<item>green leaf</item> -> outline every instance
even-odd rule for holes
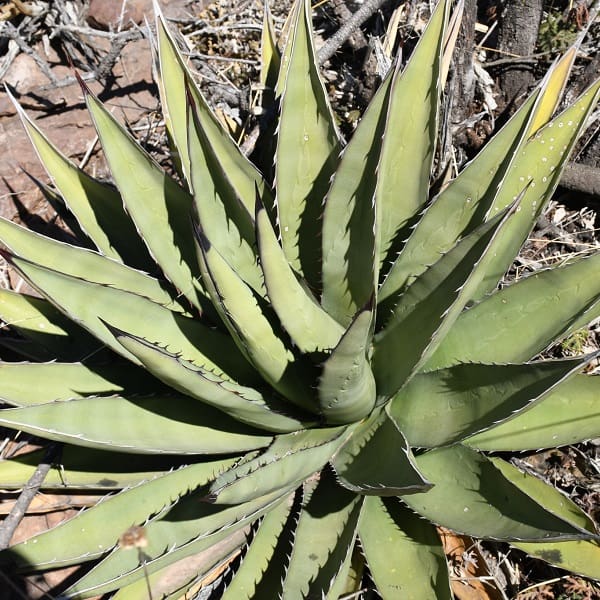
[[[244,502],[285,487],[300,483],[315,473],[320,471],[345,440],[345,428],[329,428],[308,430],[277,436],[268,448],[259,455],[233,467],[215,479],[206,494],[209,501],[224,504]]]
[[[198,248],[198,256],[204,282],[213,302],[239,349],[272,387],[293,403],[308,410],[314,410],[313,401],[307,385],[307,379],[303,376],[301,366],[275,330],[252,290],[242,280],[210,243],[202,231],[197,230]]]
[[[280,68],[281,54],[277,46],[275,32],[269,7],[266,1],[263,7],[264,12],[263,17],[263,24],[261,38],[261,53],[260,84],[271,91],[272,94],[276,85]]]
[[[138,144],[95,97],[88,93],[86,100],[114,180],[122,196],[124,204],[152,255],[167,277],[194,306],[201,309],[205,303],[199,283],[199,273],[196,260],[190,218],[193,202],[191,196],[176,183]]]
[[[109,364],[87,365],[80,363],[18,363],[0,362],[0,399],[14,406],[26,406],[89,396],[103,396],[125,392],[146,394],[158,391],[162,386],[145,371],[125,362]]]
[[[403,434],[385,412],[385,410],[375,412],[355,429],[349,441],[336,453],[331,462],[341,485],[354,492],[366,495],[393,496],[427,491],[431,486],[427,480],[422,477],[416,466],[414,458]]]
[[[597,540],[575,540],[577,541],[551,542],[512,543],[512,545],[527,553],[564,569],[589,577],[598,579],[600,575],[600,546]],[[492,458],[493,463],[516,485],[531,496],[546,509],[566,520],[583,529],[596,533],[596,529],[592,520],[572,501],[565,495],[533,476],[523,472],[498,458]]]
[[[560,57],[555,62],[545,76],[542,82],[541,86],[543,93],[536,105],[532,121],[529,126],[528,131],[528,135],[533,135],[550,120],[559,103],[567,82],[579,48],[582,38],[581,38],[573,45]]]
[[[210,242],[245,282],[252,287],[254,291],[264,297],[264,287],[262,273],[257,263],[256,250],[256,238],[254,222],[254,211],[250,212],[245,204],[240,201],[227,173],[219,162],[210,145],[210,141],[202,127],[198,107],[190,91],[188,98],[188,151],[190,160],[194,167],[190,175],[189,182],[194,197],[196,212],[199,221]]]
[[[0,288],[0,317],[8,326],[34,343],[30,353],[24,353],[36,360],[79,360],[93,354],[102,348],[102,344],[97,341],[84,330],[67,318],[50,303],[44,299]]]
[[[256,590],[253,598],[260,598],[281,597],[285,575],[289,564],[290,551],[294,544],[294,540],[300,509],[304,499],[304,486],[299,486],[294,491],[291,497],[285,502],[291,505],[291,509],[282,530],[275,543],[273,553],[262,575],[256,584]]]
[[[41,131],[29,118],[7,89],[9,95],[33,144],[44,167],[53,180],[70,212],[75,216],[79,225],[103,255],[123,262],[133,267],[154,271],[155,264],[138,235],[133,223],[124,210],[120,195],[110,186],[100,182],[88,175],[65,157],[60,151],[55,148]]]
[[[566,494],[546,483],[541,479],[519,469],[499,457],[490,457],[491,462],[502,474],[508,480],[531,498],[537,502],[546,510],[583,531],[587,531],[594,535],[596,534],[596,528],[593,521]]]
[[[367,497],[364,502],[359,531],[360,541],[365,553],[371,575],[383,600],[394,600],[400,597],[410,600],[420,600],[426,598],[435,598],[439,600],[451,600],[452,596],[449,585],[445,555],[440,540],[434,527],[425,520],[420,519],[394,499]]]
[[[486,269],[486,275],[478,289],[473,295],[473,299],[478,299],[495,288],[498,282],[509,268],[559,181],[564,166],[600,95],[600,80],[568,108],[542,128],[524,145],[498,190],[489,214],[494,215],[512,203],[527,185],[517,214],[502,234],[503,239]]]
[[[291,506],[286,502],[282,502],[267,514],[263,518],[246,551],[241,563],[232,580],[227,586],[221,597],[221,600],[251,600],[260,596],[255,595],[259,584],[272,559],[274,559],[278,539],[289,518]]]
[[[550,118],[559,96],[561,87],[570,68],[569,59],[565,54],[564,59],[558,62],[530,97],[518,110],[504,127],[494,136],[468,165],[439,194],[425,212],[394,263],[379,292],[380,302],[387,312],[396,294],[435,261],[439,255],[448,251],[460,237],[466,235],[483,221],[495,199],[498,188],[508,173],[520,159],[520,154],[530,132],[534,132]],[[524,187],[525,180],[514,194],[518,195]]]
[[[0,411],[0,424],[55,440],[100,449],[153,454],[224,454],[259,448],[268,445],[271,438],[247,427],[227,417],[221,412],[187,397],[170,392],[147,397],[133,396],[128,398],[119,396],[84,398]]]
[[[256,223],[260,262],[269,299],[284,329],[288,332],[294,343],[301,351],[306,353],[333,348],[339,342],[344,330],[314,299],[301,283],[289,264],[276,236],[266,211],[259,199],[257,198]]]
[[[32,564],[41,569],[56,568],[95,559],[113,549],[116,545],[121,535],[134,525],[143,525],[149,517],[153,517],[168,509],[185,494],[210,480],[215,473],[231,464],[233,460],[229,459],[188,466],[156,477],[108,498],[91,508],[47,531],[11,547],[0,554],[0,560],[14,559],[18,568],[25,569]]]
[[[191,183],[191,173],[187,142],[188,134],[186,88],[191,92],[197,111],[201,129],[209,144],[201,149],[207,153],[205,160],[194,163],[194,170],[204,177],[206,185],[214,185],[211,174],[207,169],[207,165],[212,162],[217,162],[222,168],[240,201],[244,204],[249,214],[253,215],[255,190],[257,186],[261,193],[268,193],[262,177],[256,168],[243,154],[211,110],[194,82],[194,78],[186,67],[185,62],[167,29],[164,16],[158,14],[157,28],[161,83],[160,87],[162,106],[172,138],[175,144],[186,180]]]
[[[380,302],[387,306],[393,301],[394,295],[411,282],[442,254],[448,251],[460,237],[466,235],[482,222],[494,200],[498,187],[514,163],[519,160],[519,150],[525,143],[529,132],[534,132],[550,118],[560,94],[560,89],[570,69],[570,59],[566,54],[550,71],[535,91],[520,107],[505,126],[491,139],[477,155],[438,195],[424,213],[389,272],[379,291]]]
[[[161,282],[142,272],[105,257],[93,251],[54,240],[26,229],[0,217],[0,240],[16,255],[29,261],[74,277],[85,279],[92,282],[132,292],[177,311],[182,311],[181,307],[171,296],[166,287],[165,282]]]
[[[296,0],[293,7],[295,23],[284,57],[289,51],[289,61],[284,89],[280,102],[281,109],[275,163],[276,194],[279,229],[283,249],[293,269],[305,277],[311,286],[317,287],[320,280],[320,250],[318,241],[323,200],[326,194],[331,176],[335,169],[340,148],[335,122],[319,72],[314,54],[310,10],[310,2],[306,0]]]
[[[600,315],[600,282],[596,275],[600,266],[600,253],[563,266],[536,272],[491,295],[461,314],[426,366],[427,369],[435,369],[462,362],[505,363],[529,361],[553,342],[586,325]]]
[[[413,447],[433,447],[454,443],[482,430],[493,429],[498,422],[505,422],[533,408],[536,404],[553,393],[557,386],[568,386],[574,374],[594,359],[595,355],[582,359],[558,361],[554,360],[521,365],[488,365],[467,363],[436,371],[418,374],[392,399],[387,408],[390,415]]]
[[[533,543],[513,542],[512,545],[534,557],[538,558],[563,569],[577,573],[585,577],[600,579],[600,543],[596,541],[578,540],[576,541]]]
[[[137,359],[117,342],[105,322],[119,329],[126,329],[134,335],[153,341],[169,348],[171,352],[180,354],[196,365],[214,369],[217,374],[224,376],[227,368],[230,378],[232,373],[251,378],[251,373],[228,336],[203,324],[200,320],[184,317],[135,294],[76,278],[44,268],[14,256],[11,261],[22,274],[28,280],[74,321],[79,323],[108,346],[138,365]]]
[[[171,457],[156,455],[139,455],[128,453],[121,453],[69,445],[62,448],[60,458],[52,465],[40,489],[69,490],[73,489],[112,490],[133,486],[169,471],[176,465]],[[24,482],[28,481],[44,457],[45,449],[20,455],[14,458],[0,461],[0,486],[4,489],[21,489]]]
[[[455,445],[428,451],[416,458],[418,468],[435,486],[425,494],[415,494],[401,497],[409,507],[431,521],[460,533],[480,537],[509,541],[554,541],[564,539],[589,539],[590,534],[553,515],[503,476],[490,460],[475,451],[460,445]]]
[[[68,231],[72,233],[73,242],[77,245],[92,250],[97,248],[89,237],[81,228],[76,218],[66,205],[64,199],[53,186],[42,181],[29,173],[26,174],[32,182],[33,182],[60,219],[64,222]],[[157,265],[154,265],[155,270]]]
[[[373,294],[379,265],[375,258],[375,220],[374,199],[377,169],[380,158],[381,144],[386,121],[392,77],[391,71],[381,84],[343,153],[325,201],[322,229],[322,295],[321,302],[325,310],[346,327],[355,315],[368,301]]]
[[[516,150],[528,125],[535,100],[539,93],[539,89],[518,110],[509,121],[484,147],[477,155],[438,195],[426,209],[390,269],[378,292],[378,299],[384,315],[388,314],[397,300],[396,295],[409,285],[442,255],[449,251],[460,238],[470,233],[482,223],[496,189],[510,165]]]
[[[473,290],[481,280],[486,257],[493,253],[498,236],[513,216],[513,209],[489,221],[463,239],[416,280],[402,295],[388,323],[376,336],[373,357],[373,371],[377,382],[379,395],[389,397],[396,393],[412,374],[419,370],[447,334],[465,306]]]
[[[210,548],[218,548],[217,544],[226,539],[273,508],[288,495],[274,494],[252,502],[228,507],[223,507],[199,502],[198,493],[193,493],[179,500],[172,510],[160,519],[149,523],[144,527],[148,545],[143,549],[142,562],[138,553],[126,548],[118,548],[64,593],[67,598],[94,596],[118,589],[155,572],[182,559]]]
[[[149,589],[153,598],[161,598],[161,600],[186,600],[198,592],[198,588],[202,581],[211,581],[203,588],[201,594],[215,586],[218,590],[222,572],[227,570],[239,554],[239,547],[243,539],[243,531],[237,531],[219,542],[212,548],[192,554],[156,570],[151,574],[121,587],[111,596],[111,600],[150,600]]]
[[[115,332],[117,339],[127,351],[134,355],[150,373],[171,387],[198,400],[221,410],[236,420],[261,429],[278,432],[289,432],[304,428],[306,423],[285,414],[286,406],[274,399],[265,398],[261,393],[249,387],[242,386],[222,379],[209,370],[201,368],[155,344],[150,343],[140,338],[121,332]],[[0,383],[2,378],[0,364]]]
[[[342,568],[354,544],[362,503],[362,498],[338,486],[330,472],[324,471],[301,511],[299,517],[288,569],[284,581],[282,597],[292,600],[327,597],[335,579]]]
[[[429,194],[429,179],[434,155],[438,121],[439,91],[438,83],[445,28],[450,2],[442,0],[434,11],[423,35],[402,73],[396,73],[392,85],[387,122],[383,137],[375,198],[379,261],[383,262],[397,234],[426,202]]]
[[[600,376],[578,375],[559,386],[528,410],[503,423],[466,439],[463,443],[478,449],[494,451],[519,451],[562,446],[600,437],[600,413],[598,409],[598,399],[600,391]]]
[[[350,423],[358,421],[370,413],[376,403],[376,385],[368,356],[372,336],[374,316],[374,307],[372,303],[359,313],[330,355],[324,362],[318,385],[318,398],[321,412],[327,423]]]

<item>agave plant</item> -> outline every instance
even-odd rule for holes
[[[213,592],[225,598],[333,598],[356,592],[365,581],[384,598],[451,598],[449,576],[437,525],[478,538],[506,541],[536,557],[585,576],[600,578],[600,544],[592,520],[560,491],[510,463],[507,452],[560,446],[600,436],[600,378],[580,373],[596,356],[564,360],[534,359],[543,349],[600,316],[600,253],[498,287],[557,183],[562,168],[599,95],[600,81],[562,113],[552,118],[577,48],[558,61],[529,99],[473,160],[435,196],[429,192],[438,131],[439,96],[447,67],[449,0],[440,1],[406,67],[397,61],[383,81],[347,146],[342,141],[315,60],[309,2],[295,1],[280,53],[267,16],[263,35],[262,84],[273,91],[277,136],[261,141],[256,161],[274,168],[272,176],[259,172],[223,129],[198,90],[160,15],[157,20],[159,87],[176,170],[174,178],[161,169],[87,89],[86,100],[117,189],[89,177],[60,154],[21,110],[23,122],[58,192],[47,192],[69,217],[80,245],[57,242],[2,219],[0,226],[5,258],[44,298],[1,291],[1,315],[22,338],[13,343],[30,361],[0,363],[1,425],[61,443],[61,451],[43,486],[68,493],[77,488],[107,494],[104,500],[50,530],[0,552],[0,560],[26,572],[90,562],[83,575],[63,592],[66,599],[113,593],[120,598],[177,598],[221,569]],[[22,488],[40,460],[40,451],[0,462],[0,488]]]

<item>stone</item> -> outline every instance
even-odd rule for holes
[[[81,90],[77,83],[59,87],[53,86],[30,55],[18,54],[3,78],[28,114],[49,138],[67,157],[78,163],[93,145],[94,151],[86,167],[87,171],[103,179],[109,175],[95,141],[95,132],[86,109]],[[27,212],[50,220],[55,215],[27,173],[48,183],[48,178],[21,124],[15,108],[0,85],[0,147],[3,151],[0,163],[0,216],[24,222]],[[148,40],[142,39],[127,43],[113,70],[115,84],[105,91],[98,82],[90,81],[89,85],[93,92],[101,94],[101,99],[121,122],[137,124],[158,107],[157,95],[151,72],[151,54]],[[41,43],[34,48],[48,63],[55,78],[62,81],[72,76],[72,70],[52,51],[47,56]],[[158,0],[167,16],[184,16],[188,10],[189,0]],[[135,10],[150,10],[151,2],[127,0],[126,4]],[[94,36],[93,42],[100,51],[107,52],[111,46],[108,40]],[[102,0],[97,4],[118,5],[119,11],[123,1]]]
[[[27,113],[62,152],[76,162],[84,156],[95,140],[95,132],[86,109],[81,89],[77,83],[61,87],[51,87],[31,57],[22,54],[16,58],[5,78]],[[13,194],[18,194],[21,202],[30,210],[43,214],[45,204],[26,172],[47,182],[47,177],[24,130],[14,107],[6,94],[0,91],[0,145],[4,150],[0,168],[0,215],[9,218],[15,218],[18,212],[15,203],[11,201]],[[117,84],[102,99],[117,118],[123,122],[136,123],[157,106],[151,72],[151,55],[148,41],[143,39],[127,43],[113,71]],[[73,74],[69,68],[56,64],[51,68],[57,79],[61,80]],[[96,157],[92,163],[97,176],[107,176],[106,166]],[[102,87],[92,80],[89,87],[96,93],[102,92]]]
[[[90,0],[89,7],[86,20],[90,26],[98,29],[110,31],[119,31],[128,29],[134,24],[139,24],[143,23],[145,15],[152,15],[152,4],[151,0]]]

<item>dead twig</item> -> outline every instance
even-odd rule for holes
[[[348,19],[345,24],[336,31],[325,43],[317,53],[317,58],[319,65],[323,65],[328,60],[329,60],[342,45],[354,32],[361,24],[369,18],[384,4],[386,0],[366,0],[362,6],[354,13]]]
[[[55,459],[58,453],[60,445],[53,443],[48,446],[42,462],[38,466],[22,491],[9,514],[0,526],[0,550],[8,548],[15,531],[25,515],[30,504],[39,490]]]
[[[20,31],[11,22],[5,22],[2,33],[2,35],[15,42],[21,52],[30,56],[35,62],[44,75],[54,84],[55,84],[57,80],[54,74],[51,70],[47,62],[41,57],[39,55],[22,36]]]

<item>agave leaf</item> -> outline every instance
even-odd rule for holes
[[[471,298],[478,299],[495,288],[498,282],[510,266],[560,179],[561,172],[589,115],[600,97],[600,81],[598,81],[568,108],[542,128],[525,144],[499,188],[489,213],[493,215],[502,210],[518,197],[524,185],[527,185],[520,204],[520,209],[502,234],[503,241],[498,246],[486,269],[486,276]]]
[[[285,72],[281,68],[282,56],[276,40],[276,34],[267,1],[263,1],[263,24],[261,38],[261,50],[259,83],[254,100],[256,105],[254,109],[259,121],[259,132],[250,157],[255,166],[262,172],[267,181],[274,181],[274,157],[277,139],[276,133],[278,125],[275,115],[279,109],[276,100],[276,91],[278,79]],[[265,202],[267,211],[275,223],[276,217],[273,194],[270,190],[264,190],[262,194]],[[294,12],[288,12],[288,17]]]
[[[374,306],[371,302],[357,316],[324,363],[318,385],[318,398],[321,413],[328,423],[351,423],[361,419],[369,414],[376,402],[376,385],[368,358],[374,323]]]
[[[561,568],[577,573],[583,576],[598,579],[600,572],[600,545],[599,541],[578,540],[574,541],[537,543],[513,542],[512,545],[530,555],[550,563]]]
[[[324,311],[300,282],[290,266],[274,232],[267,213],[259,199],[257,199],[256,220],[256,237],[258,242],[260,262],[269,299],[283,327],[289,334],[296,346],[303,352],[308,353],[332,348],[338,344],[344,330],[328,313]]]
[[[435,9],[424,33],[403,72],[395,74],[390,97],[387,122],[381,148],[381,155],[378,168],[378,179],[375,197],[379,260],[383,262],[395,238],[409,220],[427,201],[429,190],[429,181],[437,134],[439,95],[438,81],[445,28],[450,2],[442,0]]]
[[[249,501],[255,498],[301,482],[322,469],[332,455],[345,441],[345,428],[332,428],[308,430],[277,436],[268,448],[259,455],[247,461],[243,461],[216,478],[209,488],[207,494],[209,501],[224,504]]]
[[[42,485],[42,489],[62,490],[77,489],[110,490],[129,487],[167,472],[175,466],[172,457],[140,455],[120,453],[68,445],[62,448],[60,458],[53,464]],[[23,482],[28,481],[44,457],[45,449],[26,453],[13,458],[0,461],[0,488],[5,489],[19,489],[23,487]]]
[[[146,397],[140,396],[124,397],[120,396],[83,398],[0,411],[0,424],[55,440],[100,449],[152,454],[225,454],[259,448],[268,445],[271,438],[247,427],[225,416],[222,412],[187,397],[171,393],[164,393]]]
[[[86,101],[113,177],[129,213],[152,255],[166,276],[193,305],[201,310],[205,304],[199,282],[200,274],[198,270],[189,218],[193,202],[191,196],[176,183],[135,141],[95,97],[87,92]],[[165,235],[158,232],[170,232]]]
[[[60,192],[70,212],[75,216],[80,227],[103,255],[120,261],[134,267],[150,271],[155,270],[155,264],[138,235],[134,225],[124,210],[120,195],[114,188],[91,177],[66,158],[62,153],[53,146],[47,138],[26,114],[7,88],[6,91],[15,106],[30,139],[35,148],[44,167]]]
[[[144,524],[149,515],[157,515],[168,509],[185,494],[210,480],[215,473],[232,463],[233,459],[227,459],[188,466],[156,477],[108,498],[73,518],[60,524],[52,529],[11,547],[9,551],[0,552],[0,560],[9,558],[15,561],[17,567],[24,569],[33,564],[42,569],[55,568],[94,559],[113,549],[122,534],[132,526]]]
[[[502,422],[530,409],[564,383],[567,390],[575,374],[596,358],[594,354],[582,359],[542,361],[523,365],[489,365],[466,363],[436,371],[418,374],[392,399],[387,408],[391,417],[413,447],[434,447],[454,443],[480,431],[493,428],[496,423]]]
[[[424,364],[450,329],[469,299],[473,289],[477,287],[483,275],[486,257],[494,252],[498,237],[514,215],[514,207],[486,223],[463,239],[451,250],[443,256],[413,283],[402,295],[388,323],[376,336],[373,357],[373,370],[378,386],[378,395],[390,397]]]
[[[264,296],[264,288],[262,274],[257,262],[256,251],[256,239],[253,215],[240,200],[230,181],[227,173],[219,163],[210,146],[210,142],[201,125],[198,108],[190,91],[188,113],[188,155],[195,168],[191,171],[189,182],[194,198],[198,219],[210,242],[246,283],[252,287],[254,291]],[[204,162],[204,170],[198,166]]]
[[[546,483],[541,479],[523,471],[498,457],[490,457],[490,461],[502,474],[508,480],[531,498],[537,502],[546,510],[583,531],[587,531],[594,535],[597,533],[594,523],[566,494]]]
[[[249,214],[253,215],[255,188],[258,187],[261,193],[268,194],[263,178],[258,171],[242,153],[237,145],[222,126],[206,102],[199,90],[166,26],[165,18],[158,11],[157,30],[162,83],[161,90],[161,103],[170,125],[170,131],[180,158],[186,181],[191,182],[191,172],[187,141],[188,133],[186,89],[190,91],[195,104],[200,126],[208,144],[201,148],[207,153],[205,159],[194,162],[194,170],[198,170],[198,177],[204,177],[205,185],[214,185],[208,165],[215,162],[220,164],[234,190],[237,197],[245,206]]]
[[[375,258],[375,222],[374,197],[377,180],[376,176],[392,81],[392,72],[390,72],[377,91],[342,155],[325,202],[322,229],[322,295],[321,302],[326,311],[344,325],[348,325],[359,309],[365,305],[373,294],[379,265]]]
[[[329,600],[336,600],[349,594],[356,593],[361,589],[361,583],[358,579],[358,574],[356,571],[356,565],[357,557],[355,552],[356,536],[357,529],[355,529],[354,539],[352,540],[347,548],[345,558],[343,555],[343,546],[340,553],[343,559],[339,565],[326,597]],[[364,502],[361,497],[360,502]]]
[[[131,293],[76,278],[45,268],[13,256],[11,261],[29,282],[43,292],[48,298],[72,319],[78,322],[109,347],[137,364],[137,359],[117,342],[105,322],[120,329],[126,329],[139,337],[155,341],[175,352],[180,353],[195,364],[214,370],[224,376],[223,368],[234,374],[239,367],[238,376],[250,376],[248,367],[238,353],[235,346],[226,335],[203,324],[200,320],[188,318],[177,314],[142,297]]]
[[[79,247],[84,247],[91,250],[97,249],[95,245],[88,236],[81,228],[76,218],[66,205],[62,196],[51,185],[47,184],[29,173],[25,173],[32,182],[34,183],[45,199],[63,222],[72,233]]]
[[[507,421],[466,439],[464,443],[475,448],[491,451],[512,451],[529,450],[573,444],[598,437],[600,433],[600,414],[598,410],[598,395],[600,391],[600,376],[577,375],[564,386],[559,386],[528,410]]]
[[[473,450],[460,445],[434,449],[416,457],[417,467],[435,486],[425,494],[415,494],[402,497],[403,501],[411,508],[427,519],[457,532],[475,536],[508,541],[552,541],[571,539],[590,539],[591,534],[552,514],[503,476],[490,460]]]
[[[581,328],[600,316],[600,283],[596,275],[600,266],[600,255],[596,254],[567,265],[534,273],[493,294],[461,314],[434,354],[426,365],[427,369],[435,369],[462,362],[504,363],[523,362],[531,359],[554,341]]]
[[[470,233],[482,222],[481,213],[485,214],[495,191],[511,162],[511,158],[529,122],[536,96],[540,93],[538,89],[518,110],[503,128],[499,131],[473,160],[440,193],[426,209],[390,269],[378,292],[379,307],[384,317],[389,313],[397,301],[396,294],[409,285],[443,254],[449,251],[461,237]]]
[[[289,11],[286,17],[277,40],[277,46],[280,53],[280,65],[275,88],[275,94],[276,98],[280,98],[284,91],[290,62],[290,58],[293,45],[291,41],[295,34],[299,19],[298,18],[299,3],[295,3]]]
[[[384,316],[388,314],[396,301],[395,295],[410,284],[443,254],[449,251],[461,237],[473,231],[483,220],[480,215],[486,212],[494,192],[511,163],[511,159],[528,125],[539,89],[519,109],[505,126],[499,131],[473,160],[452,180],[427,208],[391,267],[378,292],[380,307]]]
[[[273,387],[295,404],[310,411],[315,409],[306,381],[301,372],[301,366],[276,332],[259,304],[257,298],[250,289],[210,243],[202,231],[197,230],[198,256],[204,283],[222,319],[239,349]]]
[[[93,354],[102,348],[102,344],[97,341],[84,330],[67,318],[50,303],[46,300],[0,288],[0,317],[9,327],[33,342],[32,357],[36,360],[79,360]],[[2,339],[2,343],[6,344],[7,340]]]
[[[158,391],[162,387],[159,382],[151,377],[144,371],[124,362],[105,365],[101,364],[90,366],[80,363],[18,363],[0,362],[0,400],[17,407],[90,396],[103,396],[125,392],[147,394]]]
[[[117,339],[127,351],[134,355],[150,373],[174,389],[221,410],[236,420],[261,429],[278,432],[289,432],[304,428],[306,424],[295,418],[282,414],[285,407],[275,400],[268,401],[257,391],[252,388],[236,384],[222,379],[207,369],[203,369],[157,345],[123,332],[115,332]],[[1,378],[1,364],[0,366],[0,382]]]
[[[286,71],[285,87],[280,100],[280,116],[275,164],[277,211],[282,247],[292,268],[306,278],[310,285],[316,288],[320,280],[320,249],[318,244],[322,203],[327,191],[330,178],[336,167],[340,146],[334,119],[315,59],[312,35],[310,2],[306,0],[296,0],[293,7],[295,22],[292,35],[289,40],[289,64],[285,65]]]
[[[544,90],[535,108],[533,118],[528,128],[527,135],[530,136],[534,134],[550,120],[559,103],[566,85],[580,45],[581,40],[578,40],[575,44],[568,49],[550,68],[539,86]]]
[[[460,237],[467,234],[480,224],[493,202],[499,185],[519,156],[519,150],[526,142],[527,137],[548,121],[557,103],[572,64],[573,55],[567,53],[564,58],[558,61],[530,97],[522,105],[508,122],[461,172],[447,186],[427,209],[392,266],[379,292],[381,307],[387,313],[395,295],[426,269],[439,255],[448,251]]]
[[[297,600],[305,598],[328,598],[331,587],[347,557],[355,538],[360,516],[363,498],[337,486],[333,475],[328,471],[323,471],[317,484],[303,506],[299,516],[289,566],[284,580],[282,597]]]
[[[182,311],[181,307],[171,296],[166,287],[165,282],[161,282],[140,271],[136,270],[90,250],[69,245],[33,232],[0,217],[0,240],[14,254],[29,261],[74,277],[132,292],[150,299],[173,310]]]
[[[269,511],[286,498],[287,494],[272,494],[254,501],[229,507],[218,506],[199,502],[197,493],[190,494],[178,502],[173,509],[159,520],[148,523],[145,528],[145,533],[148,544],[143,550],[143,564],[137,553],[125,548],[118,548],[64,593],[67,598],[98,595],[120,588],[187,557],[212,547]]]
[[[383,600],[393,600],[401,596],[409,600],[419,600],[423,598],[436,598],[440,600],[451,600],[452,596],[448,582],[446,561],[442,545],[434,527],[426,521],[420,519],[394,499],[388,498],[366,497],[364,503],[359,530],[360,540],[366,556],[370,572]]]
[[[264,12],[263,17],[263,24],[261,36],[260,81],[261,85],[273,94],[277,81],[280,69],[281,58],[281,54],[277,46],[275,32],[268,2],[265,1],[263,7]]]
[[[357,427],[349,441],[336,453],[331,462],[340,484],[351,491],[364,495],[393,496],[427,491],[432,485],[419,473],[409,447],[403,434],[383,409],[374,413]],[[390,460],[382,460],[381,456],[390,456]]]
[[[291,504],[287,502],[282,502],[263,517],[257,532],[252,537],[251,542],[236,573],[222,595],[220,600],[253,600],[256,596],[257,587],[275,554],[278,539],[287,523],[291,509]]]
[[[581,540],[561,542],[527,543],[512,543],[512,545],[532,555],[557,566],[582,575],[598,579],[600,572],[600,546],[597,540]],[[569,522],[592,533],[596,533],[596,529],[592,520],[573,502],[564,494],[535,477],[527,474],[512,466],[499,458],[490,458],[495,466],[512,482],[547,509]]]
[[[260,598],[281,597],[284,578],[289,564],[290,550],[293,546],[296,529],[301,507],[304,501],[304,486],[297,486],[287,502],[291,504],[291,509],[282,530],[275,543],[273,553],[259,580],[257,580],[254,598]]]
[[[243,531],[238,531],[216,544],[215,547],[191,555],[159,569],[149,575],[119,588],[110,600],[149,600],[149,589],[153,598],[164,600],[186,600],[196,593],[201,585],[203,594],[207,589],[218,588],[219,580],[223,578],[222,572],[226,570],[239,553],[239,547],[244,538]],[[210,580],[208,584],[202,587],[202,580]]]

